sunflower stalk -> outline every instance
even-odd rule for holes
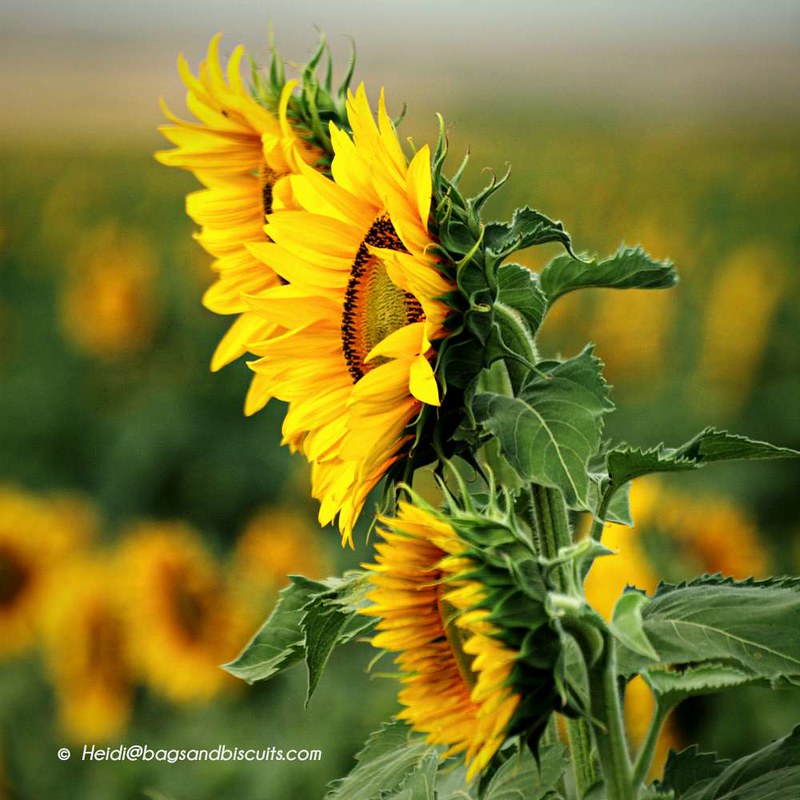
[[[568,512],[563,496],[559,491],[532,483],[529,487],[530,506],[533,516],[540,552],[543,557],[550,560],[557,559],[560,549],[571,546],[573,538],[569,523]],[[591,747],[592,738],[590,729],[586,719],[575,719],[566,717],[565,724],[571,754],[574,779],[579,798],[583,798],[591,786],[597,781],[598,775]],[[571,565],[563,564],[555,570],[555,582],[559,590],[563,590],[569,582],[568,570]]]
[[[635,800],[638,794],[634,784],[620,700],[616,655],[616,641],[607,633],[604,637],[604,645],[600,659],[593,665],[587,664],[588,683],[592,716],[597,721],[591,726],[608,800]]]

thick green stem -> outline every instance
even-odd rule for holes
[[[588,724],[583,719],[564,719],[571,756],[576,789],[579,798],[583,798],[589,789],[599,778],[592,755],[592,745],[591,734]]]
[[[620,695],[617,684],[616,653],[615,642],[611,636],[605,634],[602,654],[595,664],[587,664],[592,715],[598,722],[592,727],[606,790],[607,800],[635,800],[637,793],[632,777],[632,770],[625,733]]]
[[[531,504],[541,556],[551,560],[557,557],[560,548],[572,545],[572,536],[569,525],[568,513],[564,499],[559,491],[534,484],[530,488]],[[598,776],[592,755],[590,730],[586,721],[581,719],[565,719],[568,741],[570,749],[576,787],[579,798],[583,798],[592,784],[596,782]],[[558,568],[555,574],[556,585],[561,591],[568,583],[568,579],[562,568]]]
[[[539,542],[541,555],[550,560],[556,559],[560,548],[572,545],[572,537],[569,525],[567,509],[563,497],[558,490],[547,488],[533,483],[530,488],[531,496],[531,504]],[[566,584],[566,577],[561,569],[555,571],[555,580],[557,588],[562,591]]]
[[[632,782],[635,788],[640,786],[645,780],[652,764],[658,739],[663,725],[672,709],[672,705],[659,703],[658,701],[646,736],[640,747],[634,767]]]

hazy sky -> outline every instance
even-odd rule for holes
[[[386,84],[398,105],[413,99],[414,110],[429,114],[449,99],[452,105],[510,97],[547,106],[599,107],[631,114],[658,113],[684,117],[701,114],[797,117],[800,90],[800,0],[781,0],[483,0],[335,0],[235,0],[0,0],[0,92],[4,99],[4,114],[0,116],[0,135],[50,136],[56,119],[60,135],[150,135],[159,117],[155,99],[162,94],[178,107],[184,94],[175,70],[175,53],[184,51],[192,64],[198,64],[213,33],[224,31],[223,51],[243,41],[258,60],[266,61],[267,22],[273,22],[281,55],[295,61],[305,60],[316,44],[315,26],[326,30],[337,64],[345,64],[351,35],[358,44],[359,76],[374,86]]]
[[[374,32],[381,39],[412,36],[419,44],[448,47],[448,26],[456,30],[454,45],[465,35],[487,36],[496,41],[519,43],[540,37],[559,37],[578,46],[589,41],[627,41],[638,36],[654,42],[759,43],[796,46],[800,32],[800,4],[795,0],[574,0],[395,0],[388,2],[357,0],[315,0],[238,0],[234,4],[217,0],[5,0],[1,3],[0,19],[5,32],[46,32],[181,38],[223,29],[240,36],[271,19],[288,32],[318,24],[330,30],[362,37]]]

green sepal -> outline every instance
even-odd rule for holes
[[[553,220],[542,213],[526,206],[515,210],[509,223],[490,223],[485,226],[484,239],[487,254],[492,264],[496,265],[512,253],[533,246],[550,243],[560,243],[573,259],[577,258],[572,249],[571,238],[560,221]]]
[[[318,167],[328,170],[334,154],[329,133],[329,125],[332,121],[339,128],[350,131],[346,108],[347,92],[351,82],[355,65],[355,46],[352,47],[350,61],[342,83],[334,90],[332,86],[332,60],[329,47],[324,33],[320,33],[320,38],[316,49],[308,62],[299,69],[299,91],[290,97],[287,114],[298,136],[321,149],[324,154]],[[273,34],[270,30],[271,59],[267,71],[260,70],[251,57],[252,75],[252,85],[251,92],[255,100],[272,113],[277,113],[279,100],[287,81],[283,62],[275,46]],[[320,69],[324,61],[325,68],[324,76],[320,76]]]
[[[658,654],[649,640],[644,629],[642,610],[650,601],[644,594],[634,591],[629,591],[620,596],[615,604],[609,629],[616,639],[627,648],[648,659],[655,661],[659,660]]]

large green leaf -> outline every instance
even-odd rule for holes
[[[538,754],[538,765],[526,747],[506,761],[491,778],[481,800],[556,800],[562,796],[557,790],[566,765],[565,752],[561,744],[540,747]]]
[[[652,258],[640,247],[623,247],[612,256],[600,261],[580,261],[564,256],[557,257],[544,268],[540,277],[540,283],[550,305],[566,293],[583,288],[644,289],[656,289],[669,288],[677,282],[677,275],[670,261],[662,262]]]
[[[370,736],[364,748],[358,753],[356,765],[346,777],[335,782],[325,800],[374,800],[388,796],[414,785],[409,783],[413,774],[419,770],[430,770],[431,755],[438,757],[438,751],[426,743],[423,737],[413,735],[410,729],[400,721],[393,721],[383,725],[380,730]]]
[[[309,675],[309,682],[306,704],[314,692],[322,672],[334,647],[347,642],[370,629],[376,622],[359,614],[358,609],[365,604],[368,582],[363,572],[352,571],[340,578],[333,578],[317,581],[300,576],[290,576],[292,584],[280,593],[278,601],[269,618],[239,656],[224,667],[228,672],[250,683],[270,679],[305,657]]]
[[[661,781],[656,782],[656,786],[663,791],[672,790],[676,797],[681,797],[693,787],[698,787],[709,782],[719,776],[731,762],[726,759],[719,759],[716,754],[700,752],[699,747],[695,744],[680,752],[670,751],[665,767],[663,777]]]
[[[636,478],[655,473],[691,471],[713,462],[741,460],[759,460],[799,456],[800,452],[787,448],[778,447],[771,444],[709,427],[678,448],[667,448],[662,444],[649,449],[642,449],[623,446],[610,450],[606,455],[608,478],[604,491],[606,498],[612,499],[618,490]],[[605,513],[606,519],[611,519],[610,513]]]
[[[632,479],[653,473],[691,470],[712,462],[740,460],[759,460],[799,456],[800,452],[787,448],[778,447],[771,444],[709,427],[678,448],[666,448],[663,444],[647,450],[622,447],[609,451],[607,455],[607,465],[610,479],[615,487],[623,485]]]
[[[304,609],[310,598],[324,588],[321,584],[294,576],[290,585],[280,592],[278,601],[268,619],[236,659],[222,666],[229,673],[250,683],[270,678],[302,659],[304,651],[304,635],[301,628],[301,623],[305,613]]]
[[[386,796],[386,800],[437,800],[436,781],[440,760],[438,754],[434,752],[425,756],[419,766],[408,775],[397,792]]]
[[[779,447],[762,441],[752,440],[744,436],[732,434],[726,431],[708,427],[688,442],[675,451],[675,458],[688,458],[702,463],[739,460],[759,460],[800,456],[800,452],[790,448]]]
[[[370,585],[364,573],[353,572],[340,579],[329,579],[324,582],[328,589],[314,596],[306,607],[306,612],[301,622],[301,628],[304,635],[305,657],[309,678],[306,706],[314,691],[332,652],[337,645],[343,644],[368,631],[375,625],[376,620],[358,614],[358,608],[366,603],[366,593]]]
[[[467,769],[463,762],[452,764],[445,764],[438,770],[436,785],[436,794],[437,800],[477,800],[477,786],[473,782],[468,783],[466,777]]]
[[[690,582],[675,586],[663,584],[642,611],[645,634],[660,658],[659,668],[669,667],[678,671],[689,665],[708,663],[731,665],[756,679],[773,682],[795,681],[800,675],[800,578],[774,579],[759,582],[751,581],[738,582],[718,576],[705,576]],[[644,657],[623,646],[618,654],[621,674],[633,674],[651,666]]]
[[[698,753],[695,747],[676,755],[672,753],[666,765],[663,780],[658,786],[674,790],[676,800],[796,800],[800,795],[800,726],[789,735],[776,741],[756,752],[735,761],[719,761],[714,755]]]
[[[667,449],[660,445],[657,447],[644,450],[636,448],[621,447],[608,452],[607,457],[608,471],[612,486],[614,491],[636,478],[649,474],[664,472],[690,471],[698,468],[702,465],[696,460],[686,457],[675,456],[676,451]]]
[[[763,682],[763,678],[752,672],[735,665],[716,662],[706,662],[701,664],[683,666],[680,670],[650,666],[645,675],[647,681],[653,691],[668,708],[676,705],[691,696],[708,694],[748,684]]]
[[[604,414],[614,408],[608,397],[608,387],[602,377],[600,362],[588,347],[578,356],[567,361],[539,365],[543,372],[525,385],[518,397],[509,397],[494,393],[480,393],[475,396],[472,407],[476,421],[500,441],[502,453],[523,480],[562,490],[569,503],[586,509],[589,484],[586,466],[599,447]]]

